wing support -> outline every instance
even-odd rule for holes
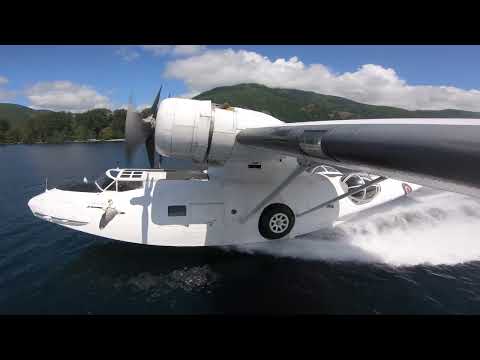
[[[265,149],[281,154],[335,166],[340,166],[354,171],[379,175],[438,189],[455,192],[480,198],[480,123],[480,119],[377,119],[375,120],[357,120],[325,121],[289,124],[272,127],[244,129],[237,134],[237,142],[246,146]]]
[[[247,215],[240,219],[240,223],[243,224],[245,223],[255,214],[270,201],[287,186],[299,175],[306,169],[306,166],[299,164],[299,166],[281,183],[268,195],[251,210]]]
[[[317,210],[330,204],[357,193],[374,184],[380,183],[380,182],[385,180],[388,178],[384,177],[381,176],[369,182],[343,194],[337,197],[322,203],[321,204],[303,212],[296,215],[297,218],[301,217]]]

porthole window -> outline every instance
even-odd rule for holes
[[[342,177],[341,180],[342,188],[343,186],[345,192],[353,191],[358,188],[364,185],[373,180],[369,175],[365,174],[350,174]],[[379,193],[381,189],[379,184],[373,184],[358,192],[351,195],[349,197],[351,201],[358,205],[368,203]]]
[[[326,165],[318,165],[311,169],[311,173],[314,174],[320,174],[329,177],[335,177],[344,175],[341,172],[334,168],[330,166]]]

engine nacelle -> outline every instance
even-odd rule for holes
[[[163,99],[159,107],[156,119],[155,134],[155,148],[160,155],[181,159],[192,160],[198,163],[210,162],[223,163],[228,160],[232,152],[236,136],[239,131],[247,128],[269,126],[275,126],[283,122],[264,113],[237,108],[220,108],[214,105],[209,101],[174,98]]]

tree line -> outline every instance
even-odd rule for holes
[[[94,109],[83,113],[57,112],[50,111],[46,112],[40,112],[20,125],[15,126],[6,119],[0,119],[0,143],[23,143],[27,144],[40,143],[62,143],[72,141],[85,141],[93,139],[100,140],[107,140],[120,138],[124,138],[125,134],[125,130],[126,110],[120,109],[112,111],[107,109]],[[150,109],[146,109],[142,111],[142,118],[149,115]]]

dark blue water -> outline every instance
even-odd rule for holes
[[[259,252],[234,249],[153,247],[118,242],[70,230],[35,218],[27,207],[28,200],[43,190],[46,177],[51,185],[98,176],[107,168],[124,165],[123,143],[39,145],[12,145],[0,147],[0,314],[140,314],[257,313],[280,314],[303,313],[364,314],[415,314],[480,313],[480,247],[470,240],[479,236],[475,231],[479,222],[473,205],[461,205],[469,223],[462,227],[454,212],[442,211],[429,215],[430,209],[413,210],[409,213],[417,230],[410,232],[404,214],[382,218],[383,222],[393,219],[390,232],[378,227],[372,232],[370,223],[348,229],[349,242],[338,236],[319,238],[302,245]],[[472,233],[458,243],[441,238],[437,247],[434,230],[450,220]],[[134,162],[135,166],[146,166],[145,154],[140,152]],[[436,265],[424,264],[425,259]]]

